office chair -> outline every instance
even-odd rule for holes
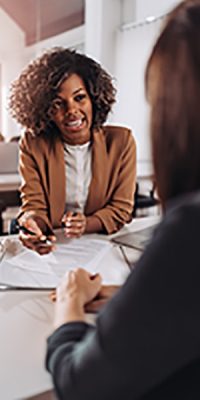
[[[144,195],[139,193],[139,184],[140,183],[136,182],[136,188],[134,196],[134,200],[133,217],[136,217],[137,213],[137,210],[142,209],[143,209],[159,205],[160,203],[159,198],[158,200],[155,196],[155,184],[154,182],[152,188],[149,192],[149,195]]]

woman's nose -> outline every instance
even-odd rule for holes
[[[77,109],[77,105],[72,99],[70,102],[69,100],[66,104],[66,113],[69,114],[74,113]]]

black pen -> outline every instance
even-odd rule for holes
[[[50,292],[56,290],[56,287],[52,287],[32,286],[25,286],[15,285],[4,283],[0,283],[0,292],[11,291],[46,291]]]
[[[19,230],[23,232],[31,235],[33,236],[37,235],[35,233],[24,226],[23,225],[19,225],[17,226]],[[52,245],[52,242],[46,238],[47,239],[40,239],[41,244],[44,244],[50,246]]]

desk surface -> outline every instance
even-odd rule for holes
[[[0,397],[4,400],[21,400],[52,388],[52,384],[50,376],[46,371],[44,365],[44,361],[46,349],[46,338],[52,331],[53,310],[54,306],[45,292],[6,292],[0,294],[0,318],[1,322],[0,337],[0,352],[1,356],[0,371]],[[122,284],[128,275],[129,271],[120,251],[117,247],[113,247],[103,258],[99,263],[99,270],[103,277],[103,280],[108,283]],[[119,234],[137,230],[151,225],[157,221],[159,217],[149,217],[147,218],[135,219],[132,223],[124,227]],[[130,249],[126,249],[129,260],[133,262],[137,260],[140,254],[137,250]],[[99,238],[101,235],[89,235],[94,238]],[[107,239],[111,238],[104,236]]]
[[[11,191],[18,190],[20,185],[21,179],[19,174],[17,173],[15,174],[0,174],[0,192],[7,191]]]

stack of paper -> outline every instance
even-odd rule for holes
[[[95,239],[91,239],[88,237],[84,237],[77,239],[69,239],[57,244],[55,251],[47,255],[41,255],[22,246],[17,254],[12,256],[7,255],[0,264],[0,282],[16,285],[26,285],[44,287],[48,286],[51,287],[57,286],[61,278],[67,270],[82,267],[93,273],[98,271],[98,264],[102,257],[113,247],[108,241]]]

